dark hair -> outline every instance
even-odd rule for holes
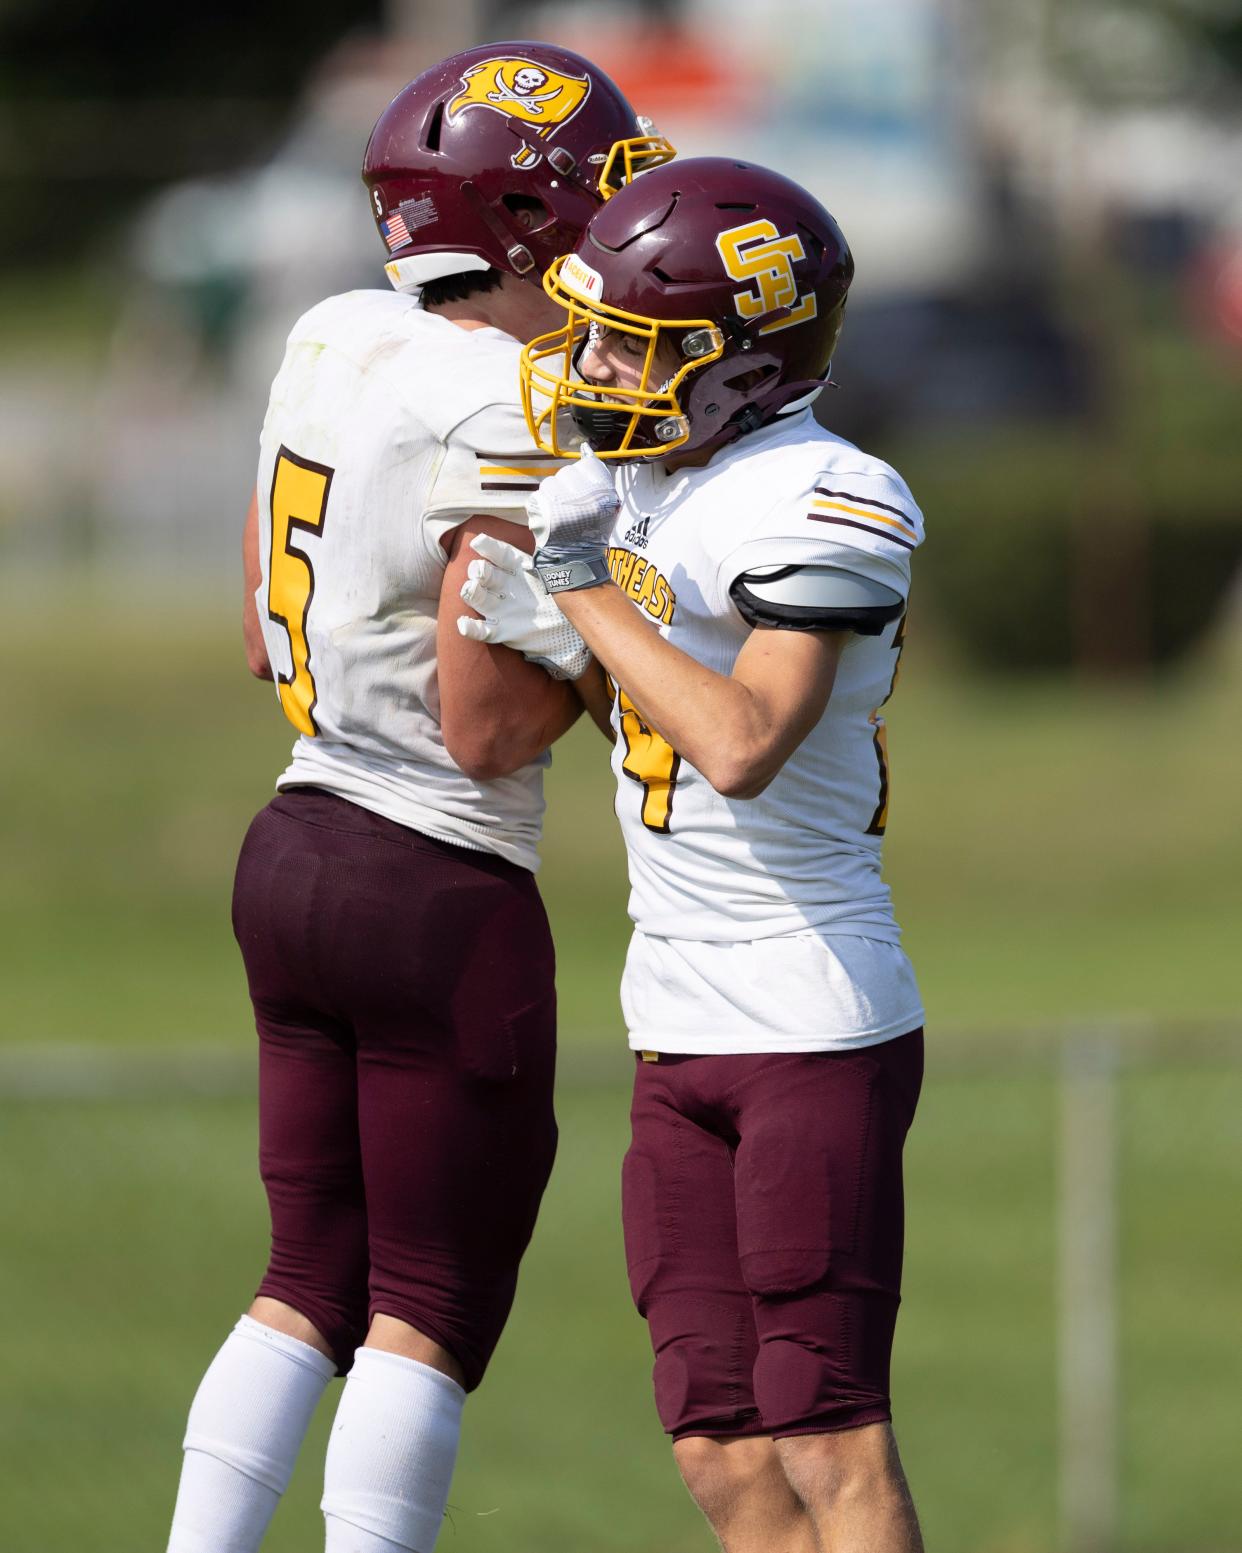
[[[448,275],[424,283],[421,289],[421,301],[424,309],[450,302],[464,301],[473,296],[491,292],[499,288],[502,282],[502,273],[492,267],[484,271],[471,271]]]

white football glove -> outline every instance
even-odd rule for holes
[[[482,533],[469,542],[480,559],[471,561],[459,596],[485,618],[457,617],[459,634],[469,639],[513,648],[557,679],[578,679],[590,663],[591,651],[548,593],[529,555],[516,547]]]
[[[588,445],[583,445],[578,458],[544,481],[526,506],[537,548],[590,545],[602,551],[606,545],[620,501],[611,472]]]

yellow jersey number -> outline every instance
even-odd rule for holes
[[[616,699],[621,736],[624,747],[622,770],[643,789],[640,814],[644,825],[654,831],[668,834],[675,787],[681,758],[660,734],[643,721],[630,698],[610,678],[609,683]]]
[[[317,694],[306,634],[307,619],[316,581],[310,556],[293,542],[296,530],[318,536],[323,531],[333,469],[303,458],[282,446],[277,456],[270,500],[271,534],[268,574],[268,613],[271,620],[283,626],[289,637],[292,673],[278,675],[278,694],[286,717],[302,734],[312,737],[320,732],[314,716]]]
[[[880,710],[891,698],[897,683],[901,655],[905,643],[906,615],[902,614],[892,644],[896,657],[889,690],[884,699],[871,715],[870,720],[873,730],[873,739],[879,771],[879,799],[866,834],[881,836],[885,833],[888,815],[890,787],[886,724]]]

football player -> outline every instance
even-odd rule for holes
[[[260,1037],[260,1164],[272,1215],[272,1256],[256,1298],[209,1368],[191,1408],[170,1553],[248,1553],[259,1546],[319,1397],[333,1374],[349,1372],[328,1448],[323,1501],[328,1553],[431,1553],[443,1517],[465,1396],[479,1384],[506,1319],[555,1148],[553,951],[534,877],[547,749],[581,709],[569,680],[588,660],[570,631],[541,668],[509,649],[467,642],[454,627],[472,536],[525,537],[524,501],[559,461],[532,447],[517,395],[519,345],[560,316],[539,285],[548,262],[573,243],[604,198],[638,169],[671,156],[601,71],[565,49],[527,42],[474,48],[410,83],[378,119],[362,170],[394,290],[332,297],[294,325],[262,430],[256,499],[245,530],[246,640],[251,670],[274,681],[281,709],[299,735],[276,797],[251,824],[238,864],[233,911]],[[291,257],[315,234],[289,232]]]
[[[539,548],[532,557],[480,535],[463,597],[484,616],[458,621],[465,636],[543,654],[548,604],[554,600],[610,675],[617,808],[628,849],[633,927],[621,996],[636,1062],[631,1144],[623,1169],[623,1216],[631,1291],[652,1335],[656,1405],[687,1483],[729,1553],[908,1553],[923,1546],[891,1428],[889,1369],[903,1255],[902,1152],[922,1078],[922,1005],[879,866],[890,788],[883,719],[901,651],[912,554],[923,537],[922,515],[896,471],[816,424],[810,405],[825,388],[854,266],[838,224],[805,190],[766,169],[724,159],[692,159],[659,168],[619,192],[544,279],[564,326],[522,353],[523,390],[532,432],[548,454],[564,453],[558,418],[568,410],[589,442],[581,457],[541,487],[529,506]]]

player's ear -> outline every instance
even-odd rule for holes
[[[540,230],[554,218],[542,200],[533,195],[511,193],[502,196],[502,202],[512,215],[515,227],[522,232],[531,232]]]

